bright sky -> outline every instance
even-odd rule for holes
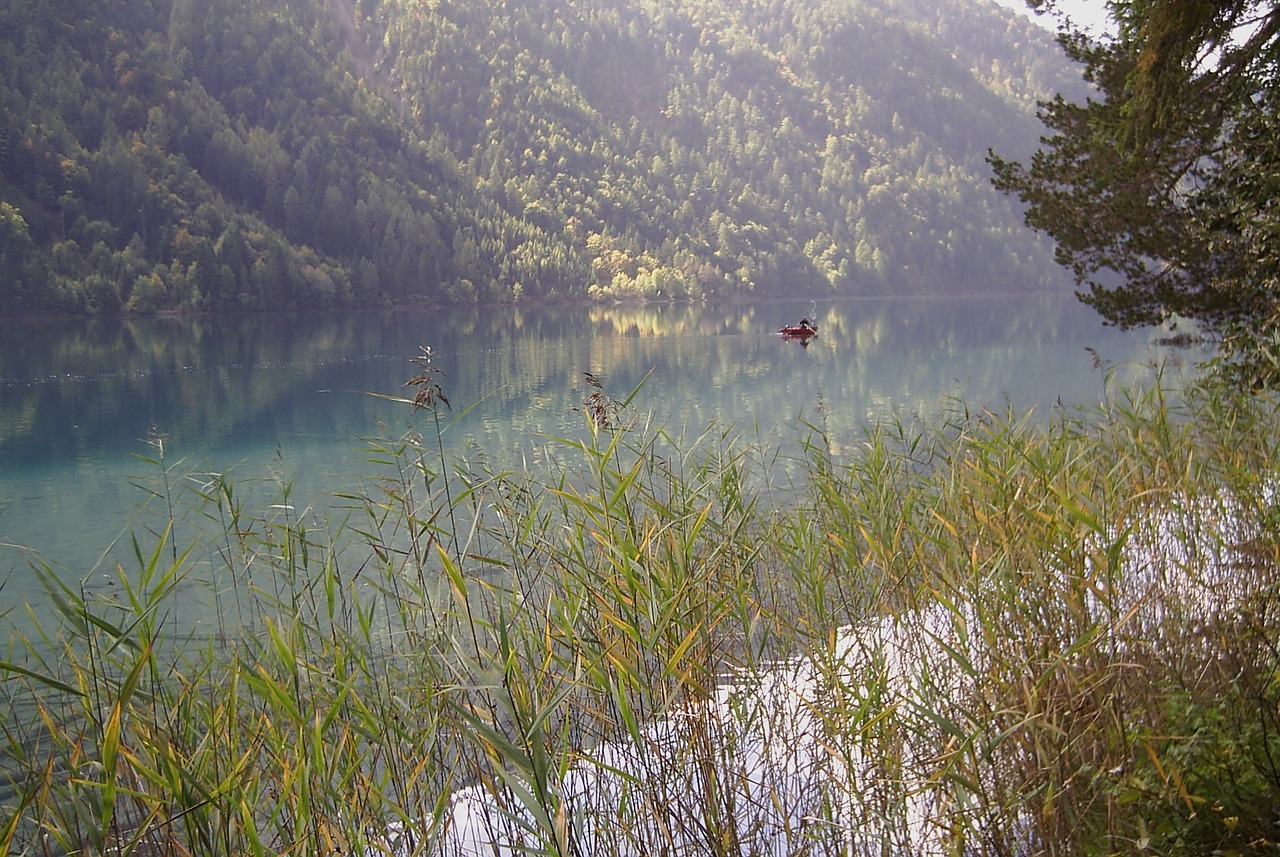
[[[1058,0],[1057,4],[1059,9],[1070,17],[1073,23],[1092,34],[1100,34],[1110,27],[1106,0]],[[1047,29],[1056,32],[1055,19],[1052,15],[1034,15],[1026,6],[1024,0],[996,0],[1002,5],[1026,14]]]

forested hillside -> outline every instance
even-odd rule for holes
[[[213,0],[9,0],[0,9],[0,314],[354,306],[385,303],[699,296],[703,294],[862,294],[1048,287],[1068,282],[1010,202],[990,187],[986,151],[1029,155],[1038,135],[1034,101],[1080,83],[1047,32],[983,0]]]

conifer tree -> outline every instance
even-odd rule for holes
[[[1097,40],[1066,24],[1059,38],[1098,94],[1080,104],[1061,97],[1041,105],[1040,117],[1052,133],[1026,165],[991,154],[997,186],[1028,204],[1027,222],[1055,239],[1057,260],[1072,270],[1084,300],[1110,322],[1125,327],[1166,323],[1177,315],[1197,321],[1205,332],[1221,337],[1222,366],[1236,382],[1249,386],[1271,385],[1280,379],[1280,207],[1275,202],[1280,185],[1280,85],[1280,6],[1270,0],[1122,0],[1112,5],[1116,34]],[[1032,5],[1052,7],[1054,0],[1033,0]]]

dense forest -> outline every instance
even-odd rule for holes
[[[979,0],[540,0],[8,0],[0,15],[0,314],[259,309],[488,301],[677,298],[714,294],[870,294],[1058,287],[1070,282],[1053,263],[1051,246],[1023,226],[1020,210],[990,186],[986,151],[1028,156],[1037,142],[1036,99],[1083,85],[1048,33],[1023,16]]]

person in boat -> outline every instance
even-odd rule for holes
[[[817,328],[805,317],[798,324],[785,326],[779,330],[780,333],[787,336],[799,338],[804,338],[817,333]]]

